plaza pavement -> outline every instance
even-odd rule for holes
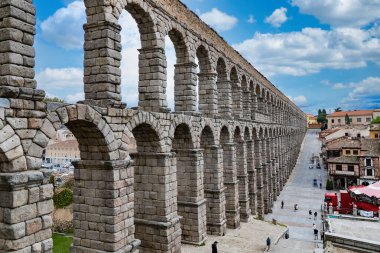
[[[322,169],[309,169],[310,159],[312,154],[317,155],[320,153],[321,144],[318,138],[317,130],[308,130],[305,137],[297,163],[290,178],[274,204],[272,213],[265,215],[265,220],[270,220],[275,219],[282,224],[286,224],[289,228],[289,239],[281,239],[278,244],[273,246],[270,252],[288,253],[307,252],[312,252],[316,248],[322,248],[322,241],[315,241],[312,227],[314,222],[317,226],[320,232],[322,226],[321,213],[321,205],[323,202],[327,177],[327,173],[321,163]],[[309,217],[309,209],[313,212],[318,211],[317,221]],[[313,187],[313,180],[315,177],[318,181],[318,187]],[[298,204],[298,210],[294,212],[294,204]],[[284,201],[284,208],[281,210],[281,201]],[[319,182],[322,182],[322,189],[319,188]]]

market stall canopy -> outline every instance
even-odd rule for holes
[[[380,181],[378,182],[377,182],[368,186],[359,188],[354,188],[350,189],[351,192],[352,190],[354,194],[357,195],[363,194],[368,196],[371,197],[375,197],[379,199],[380,199]]]
[[[357,187],[353,187],[348,190],[350,194],[350,196],[357,200],[357,201],[370,203],[374,205],[379,206],[380,204],[380,181],[378,182],[365,187],[361,186]]]

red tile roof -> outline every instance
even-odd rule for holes
[[[347,111],[335,112],[327,115],[327,117],[345,117],[346,113],[349,116],[360,116],[371,115],[372,117],[373,111],[374,110],[355,110],[353,111]]]

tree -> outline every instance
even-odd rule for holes
[[[346,125],[350,125],[350,119],[347,113],[345,116],[345,123]]]
[[[318,111],[317,122],[320,123],[327,123],[326,114],[326,110],[324,109],[319,109]]]
[[[371,124],[380,124],[380,117],[377,117],[375,118],[371,121]]]
[[[342,111],[341,107],[338,107],[333,110],[336,112],[341,112]]]
[[[329,178],[326,183],[326,190],[333,190],[333,183]]]
[[[45,97],[44,102],[52,102],[65,103],[64,99],[61,99],[57,97]]]

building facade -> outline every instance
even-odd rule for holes
[[[354,185],[359,185],[365,182],[372,183],[380,180],[380,170],[379,166],[380,148],[380,142],[377,140],[360,138],[342,137],[329,142],[326,147],[327,153],[327,166],[330,179],[333,181],[334,188],[339,189],[347,189],[347,187]]]
[[[380,139],[380,124],[371,124],[369,129],[370,139]]]
[[[68,140],[64,141],[57,142],[50,144],[46,147],[45,160],[46,163],[50,163],[56,165],[68,165],[72,163],[70,162],[77,161],[80,159],[80,154],[79,145],[77,141],[75,140]]]
[[[328,129],[345,126],[346,124],[346,115],[348,115],[350,123],[349,125],[354,126],[365,126],[370,124],[374,116],[374,110],[357,110],[353,111],[346,111],[336,112],[329,114],[326,116],[328,127]]]

